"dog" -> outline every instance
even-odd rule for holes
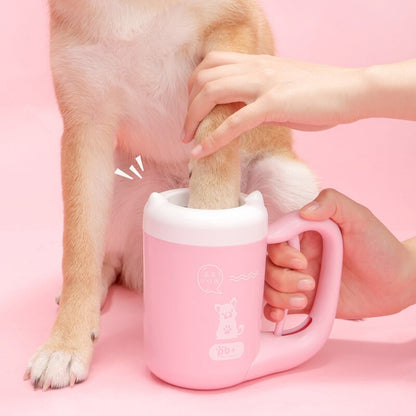
[[[255,0],[50,0],[51,65],[55,91],[64,126],[61,144],[62,190],[64,206],[63,259],[63,283],[57,316],[49,338],[31,357],[24,377],[43,390],[71,386],[86,379],[99,331],[100,309],[105,300],[109,286],[117,281],[131,289],[141,290],[141,226],[143,206],[151,192],[183,187],[190,187],[190,207],[218,209],[237,206],[240,192],[262,191],[271,221],[311,201],[318,193],[318,185],[310,169],[298,159],[293,151],[290,130],[281,127],[261,126],[250,131],[212,155],[198,160],[190,158],[190,147],[181,141],[188,102],[188,78],[201,60],[214,51],[230,51],[254,54],[274,54],[272,33],[261,9]],[[216,106],[199,126],[194,139],[195,145],[237,109],[236,104]],[[130,181],[114,176],[115,168],[127,169],[137,155],[141,155],[145,169],[143,181]]]

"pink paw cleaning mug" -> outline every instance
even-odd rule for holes
[[[289,213],[269,226],[267,213],[260,192],[256,191],[246,196],[242,194],[240,207],[221,210],[207,210],[187,208],[189,194],[187,189],[177,189],[159,193],[152,193],[145,207],[143,220],[144,244],[144,338],[146,363],[151,372],[163,380],[174,385],[195,389],[214,389],[227,387],[249,380],[295,367],[312,357],[324,344],[329,336],[336,313],[342,266],[342,238],[338,227],[331,221],[306,221],[296,212]],[[321,271],[315,299],[311,312],[303,324],[289,331],[261,332],[265,265],[267,244],[288,241],[308,230],[318,231],[323,239],[323,253]]]

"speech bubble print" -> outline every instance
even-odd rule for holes
[[[197,277],[197,281],[199,286],[202,291],[206,293],[221,294],[220,287],[223,281],[223,272],[218,266],[214,265],[204,265],[199,269]]]

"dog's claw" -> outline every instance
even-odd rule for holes
[[[39,388],[40,387],[39,383],[40,381],[40,377],[36,378],[35,378],[33,382],[33,385],[35,390]]]
[[[75,386],[77,379],[75,374],[71,373],[70,378],[70,383],[69,383],[71,388]]]
[[[55,301],[57,305],[60,305],[61,291],[55,296]]]
[[[93,330],[90,335],[91,339],[93,343],[96,341],[97,341],[99,335],[97,330]]]
[[[42,390],[45,391],[47,391],[51,386],[51,382],[50,380],[46,380],[43,385],[43,386]]]
[[[25,372],[23,376],[23,380],[26,381],[30,379],[31,374],[31,370],[29,367]]]

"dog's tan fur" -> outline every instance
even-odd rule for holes
[[[141,243],[132,239],[139,240],[142,208],[150,192],[188,185],[189,146],[180,143],[180,127],[186,111],[186,81],[194,67],[210,52],[216,50],[261,54],[273,54],[272,34],[262,12],[253,0],[49,0],[51,16],[51,61],[56,93],[64,124],[62,140],[62,182],[64,206],[63,267],[63,284],[58,314],[49,339],[32,357],[26,375],[34,385],[45,388],[71,385],[86,379],[99,329],[100,305],[104,302],[108,286],[118,278],[122,283],[135,288],[140,288],[140,255],[132,262],[132,252],[140,252]],[[194,207],[221,208],[236,206],[240,192],[260,187],[271,210],[271,218],[309,201],[317,191],[311,174],[296,158],[292,151],[290,132],[286,129],[264,126],[251,131],[213,155],[199,161],[191,160],[190,205]],[[150,19],[167,27],[171,18],[187,27],[169,30],[162,27],[161,40],[155,41],[153,53],[170,62],[177,73],[172,76],[164,64],[147,73],[145,64],[152,66],[145,42],[153,42],[144,28]],[[144,181],[135,187],[114,177],[114,167],[128,166],[136,154],[141,154],[146,168]],[[207,135],[236,109],[235,105],[222,105],[215,108],[199,126],[194,144]],[[173,88],[173,105],[166,101],[166,111],[159,110],[165,103],[158,95]],[[166,71],[167,82],[164,90],[159,85],[165,78],[155,80],[159,71]],[[292,185],[286,166],[294,167],[298,174]],[[165,122],[171,122],[172,129],[156,131]],[[145,110],[135,109],[141,102],[147,102]],[[143,133],[148,123],[136,120],[149,120],[149,131]],[[138,216],[131,224],[125,219]],[[152,107],[151,100],[161,100]]]

